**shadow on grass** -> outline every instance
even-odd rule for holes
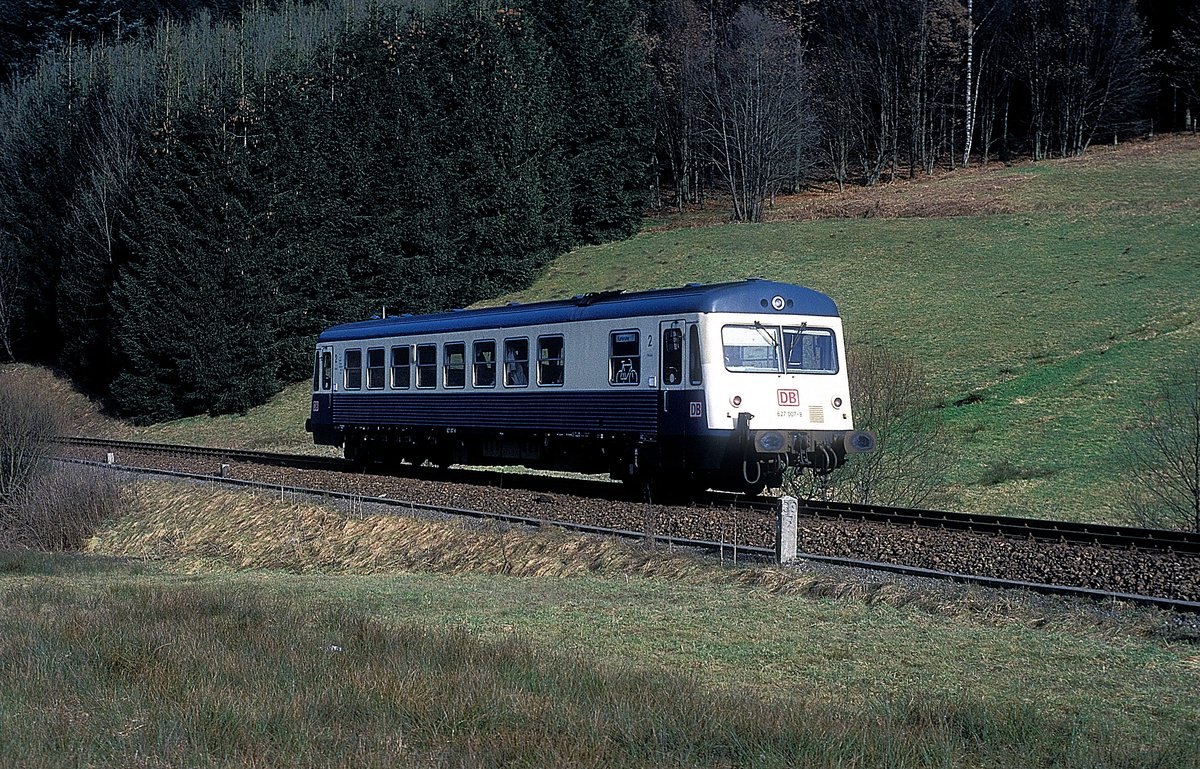
[[[54,553],[32,550],[0,550],[0,576],[9,575],[43,575],[48,576],[74,574],[107,573],[116,573],[135,576],[147,573],[146,564],[130,559],[73,553]]]

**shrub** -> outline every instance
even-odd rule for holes
[[[55,467],[51,460],[53,438],[64,429],[61,417],[65,408],[60,396],[45,389],[18,371],[0,371],[0,548],[23,548],[47,550],[78,549],[100,520],[114,512],[120,501],[120,488],[115,479],[102,472],[79,466]]]
[[[115,515],[124,501],[122,487],[111,473],[84,466],[50,467],[37,474],[0,512],[0,548],[23,548],[52,551],[81,549],[85,541],[94,534],[99,523]]]
[[[1159,391],[1144,404],[1139,423],[1131,429],[1125,441],[1125,448],[1131,468],[1124,483],[1126,501],[1135,523],[1142,526],[1200,531],[1200,366],[1177,373],[1163,383]]]
[[[868,453],[851,455],[846,463],[828,476],[816,477],[809,473],[795,474],[786,482],[789,493],[801,498],[831,498],[849,502],[917,507],[934,505],[944,500],[948,484],[946,473],[953,460],[948,438],[928,383],[928,377],[916,356],[863,345],[848,352],[847,364],[855,428],[874,431],[878,442],[877,450]]]
[[[51,441],[62,429],[59,416],[63,411],[56,402],[28,379],[13,371],[0,372],[0,506],[4,506],[27,486],[38,471],[46,467]]]

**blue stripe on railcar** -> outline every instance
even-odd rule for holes
[[[572,392],[568,391],[515,393],[477,392],[408,394],[396,393],[356,394],[337,393],[333,398],[331,407],[333,424],[349,426],[367,425],[378,426],[480,429],[539,430],[564,432],[581,431],[654,433],[658,426],[658,391]]]
[[[659,434],[665,436],[698,436],[708,434],[707,419],[704,408],[704,392],[700,389],[693,390],[667,390],[662,392],[659,420]]]

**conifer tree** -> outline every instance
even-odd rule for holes
[[[653,155],[653,122],[649,102],[650,84],[644,63],[645,53],[634,38],[640,23],[636,6],[629,0],[535,0],[528,5],[540,35],[552,52],[553,84],[560,112],[556,135],[569,166],[568,194],[571,202],[571,238],[575,243],[596,242],[630,235],[636,227],[647,199],[650,163]]]

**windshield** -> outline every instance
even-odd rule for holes
[[[833,332],[827,329],[801,327],[797,328],[784,327],[783,338],[788,373],[837,373],[838,367],[836,348]]]
[[[780,372],[779,355],[778,327],[755,326],[725,326],[722,330],[722,336],[725,367],[731,371],[763,371]]]
[[[780,373],[785,370],[780,361],[786,362],[786,373],[836,373],[839,369],[835,336],[831,329],[823,328],[765,326],[758,323],[752,325],[725,325],[722,330],[723,351],[725,367],[732,372],[769,372]]]

